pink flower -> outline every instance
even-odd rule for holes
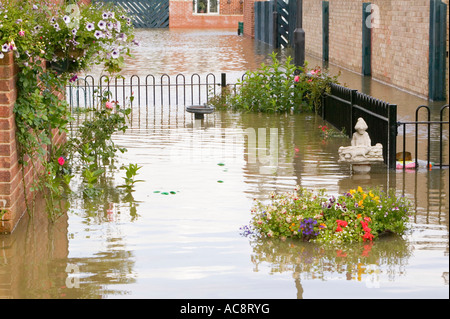
[[[113,106],[112,102],[108,102],[110,101],[106,102],[105,107],[108,109],[112,109],[113,107]]]
[[[299,77],[297,74],[294,78],[294,82],[299,82]]]
[[[21,30],[19,32],[19,36],[24,36],[25,35],[25,31]]]
[[[319,70],[313,70],[310,72],[312,76],[313,75],[314,75],[319,73]]]
[[[62,165],[60,166],[64,165],[65,161],[64,157],[59,157],[58,160],[59,165]]]

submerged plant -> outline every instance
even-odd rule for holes
[[[125,179],[124,180],[125,184],[117,186],[120,188],[124,188],[126,191],[130,192],[134,191],[134,187],[135,183],[139,182],[143,182],[143,180],[135,180],[135,176],[139,173],[136,172],[143,166],[139,166],[136,164],[131,163],[127,166],[123,165],[121,168],[126,170],[126,176],[121,178]]]

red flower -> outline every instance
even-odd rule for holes
[[[368,222],[364,222],[362,221],[360,222],[362,226],[364,231],[366,232],[370,232],[371,230],[372,229],[368,227]]]
[[[340,232],[343,231],[341,227],[338,225],[336,229],[336,232]]]
[[[345,227],[349,224],[345,221],[343,220],[338,220],[336,221],[339,227],[340,226]]]
[[[369,232],[366,232],[363,236],[363,240],[366,241],[366,239],[370,241],[373,241],[371,240],[375,237]]]
[[[65,161],[64,157],[59,157],[58,160],[59,165],[62,165],[60,166],[64,165]]]

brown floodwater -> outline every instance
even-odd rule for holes
[[[383,165],[374,165],[368,174],[357,174],[346,164],[338,163],[337,148],[350,142],[341,136],[324,139],[319,128],[324,122],[314,114],[278,115],[242,114],[218,110],[201,121],[181,110],[175,112],[163,109],[158,113],[147,113],[145,125],[134,125],[125,133],[114,136],[116,143],[127,148],[127,152],[119,155],[117,165],[135,163],[141,166],[135,192],[128,196],[116,188],[122,183],[123,170],[113,170],[104,183],[104,194],[96,201],[84,200],[79,192],[80,180],[73,180],[74,193],[68,213],[53,224],[48,222],[44,212],[31,219],[26,215],[11,235],[0,235],[0,298],[297,298],[448,298],[449,248],[449,170],[387,171]],[[240,235],[240,227],[249,223],[254,199],[263,199],[271,192],[291,191],[297,185],[313,189],[326,188],[329,194],[339,194],[356,187],[392,187],[412,201],[414,209],[409,232],[401,238],[385,238],[370,244],[344,245],[338,249],[290,240],[254,240]],[[245,70],[257,68],[261,62],[269,62],[270,46],[236,35],[234,30],[137,30],[142,45],[134,50],[136,58],[127,64],[123,75],[215,73],[226,72],[229,79],[239,78]],[[429,103],[436,110],[443,103],[432,103],[415,96],[331,65],[330,72],[342,72],[340,80],[351,87],[398,105],[400,120],[413,119],[416,106]],[[264,133],[270,141],[270,128],[275,135],[273,148],[255,138]],[[445,139],[448,163],[448,129]],[[310,61],[321,65],[320,61],[308,56]],[[256,149],[249,142],[256,142]]]

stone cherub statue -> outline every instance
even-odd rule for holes
[[[379,161],[383,161],[382,145],[378,143],[374,146],[371,145],[371,140],[368,133],[365,131],[369,128],[363,118],[358,118],[357,122],[355,126],[355,132],[352,137],[351,146],[346,146],[348,147],[341,146],[338,151],[339,155],[339,162],[362,163],[375,162]]]

